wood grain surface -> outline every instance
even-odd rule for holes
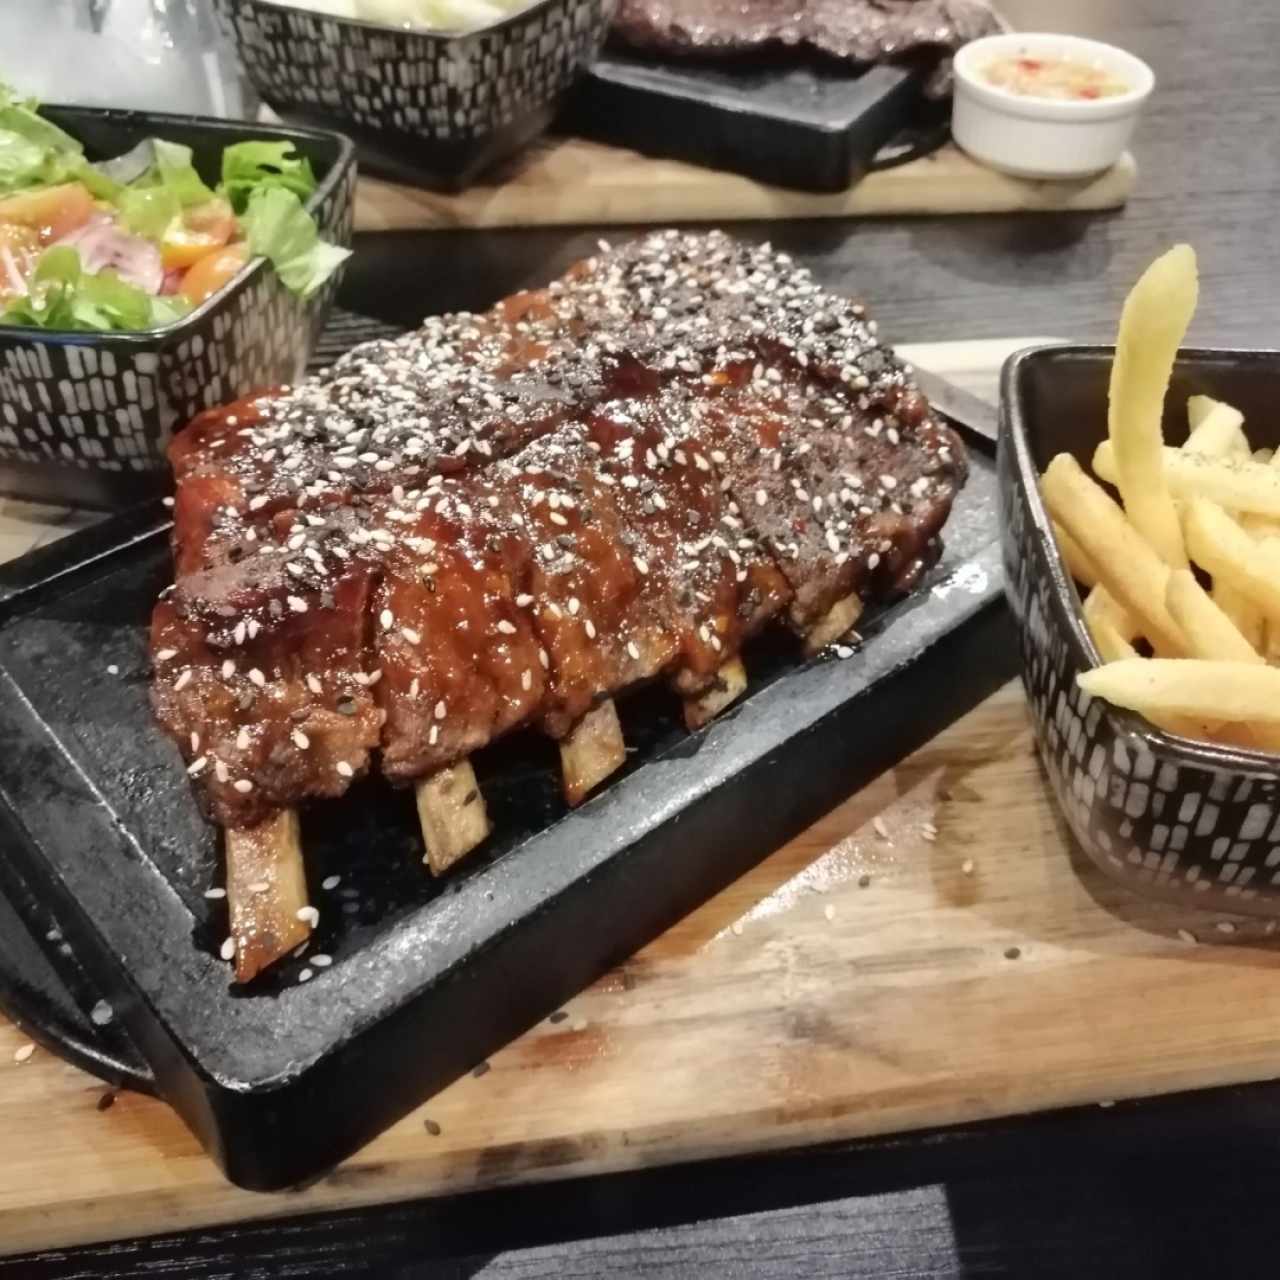
[[[7,1157],[0,1165],[0,1241],[9,1252],[235,1220],[240,1221],[799,1145],[1271,1077],[1280,1069],[1280,950],[1213,944],[1214,928],[1194,913],[1138,902],[1077,859],[1052,805],[1031,743],[1020,687],[1009,687],[572,1002],[563,1021],[544,1023],[493,1057],[485,1075],[461,1079],[331,1174],[305,1190],[270,1197],[230,1188],[167,1106],[127,1093],[99,1112],[104,1088],[41,1052],[19,1065],[13,1057],[27,1039],[14,1027],[0,1029],[0,1125]]]
[[[744,220],[1108,209],[1124,204],[1138,175],[1132,156],[1126,154],[1118,164],[1101,175],[1077,181],[1044,182],[1010,177],[978,164],[953,145],[903,165],[871,173],[842,193],[824,194],[784,189],[741,176],[575,138],[548,138],[484,183],[454,196],[364,177],[357,189],[356,229],[360,231],[683,222],[730,222]]]
[[[29,1039],[16,1027],[0,1027],[0,1128],[11,1156],[0,1164],[0,1251],[13,1252],[222,1222],[247,1220],[783,1148],[1265,1078],[1280,1072],[1280,949],[1233,946],[1198,912],[1143,903],[1080,861],[1057,814],[1033,750],[1020,687],[1012,685],[842,806],[540,1026],[494,1056],[487,1072],[460,1080],[312,1187],[279,1197],[229,1187],[174,1114],[160,1102],[124,1093],[99,1112],[104,1088],[41,1050],[25,1057]],[[903,348],[907,358],[990,395],[999,359],[1022,341]]]

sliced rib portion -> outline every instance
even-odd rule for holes
[[[301,583],[281,599],[273,582],[264,595],[257,580],[218,589],[225,613],[209,613],[184,600],[181,590],[158,602],[153,614],[151,639],[156,670],[152,698],[157,717],[181,748],[214,820],[227,827],[249,827],[305,798],[336,797],[369,768],[370,754],[379,743],[382,715],[371,694],[378,674],[368,666],[366,632],[372,571],[360,564],[330,579],[320,590]],[[288,573],[280,563],[272,572]]]

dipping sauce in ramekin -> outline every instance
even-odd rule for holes
[[[1097,63],[1073,58],[1016,54],[996,58],[981,68],[981,74],[992,85],[1021,96],[1062,101],[1092,101],[1127,93],[1131,86],[1117,75]]]
[[[1117,163],[1128,144],[1142,106],[1154,87],[1154,75],[1146,63],[1116,46],[1079,37],[1046,33],[1010,33],[981,38],[962,47],[954,59],[955,85],[952,130],[956,143],[977,160],[1016,176],[1036,178],[1080,178],[1099,173]]]

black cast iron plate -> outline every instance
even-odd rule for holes
[[[222,880],[216,833],[200,819],[176,751],[153,725],[148,705],[147,616],[170,571],[166,515],[159,506],[120,517],[0,570],[0,844],[7,869],[0,886],[71,993],[61,1010],[103,998],[111,1008],[110,1040],[94,1046],[87,1021],[53,1016],[43,1030],[91,1070],[153,1085],[181,1113],[235,1183],[268,1190],[319,1174],[554,1008],[995,688],[1015,669],[1002,601],[991,440],[969,431],[973,472],[948,525],[946,556],[917,595],[865,622],[857,652],[804,663],[781,633],[755,644],[746,656],[752,686],[742,703],[697,735],[684,732],[674,699],[652,687],[620,701],[630,758],[624,771],[577,812],[563,810],[551,744],[525,732],[474,758],[497,831],[484,850],[441,883],[424,873],[411,798],[373,779],[303,816],[311,891],[322,918],[311,948],[334,956],[333,966],[301,985],[305,959],[288,961],[247,990],[234,989],[216,951],[226,931],[226,904],[203,895]],[[51,975],[30,982],[17,1011],[40,1027]]]

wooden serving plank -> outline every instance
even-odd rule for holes
[[[22,1064],[14,1057],[30,1038],[12,1025],[0,1024],[0,1254],[26,1250],[801,1145],[1273,1077],[1280,1073],[1280,950],[1256,942],[1238,947],[1199,912],[1137,900],[1086,864],[1070,843],[1037,763],[1020,686],[1013,683],[567,1005],[562,1021],[544,1022],[493,1057],[488,1073],[456,1082],[330,1175],[303,1191],[265,1196],[233,1189],[165,1104],[125,1093],[100,1112],[105,1087],[39,1049]],[[910,360],[990,396],[999,359],[1022,342],[903,348]]]
[[[584,224],[623,224],[829,217],[1105,209],[1124,205],[1137,177],[1135,161],[1127,153],[1115,167],[1094,178],[1077,181],[1036,181],[1010,177],[978,164],[953,145],[899,167],[874,172],[844,192],[821,194],[770,186],[744,177],[575,138],[552,138],[526,152],[490,182],[453,196],[363,177],[357,186],[356,230],[479,228]]]

